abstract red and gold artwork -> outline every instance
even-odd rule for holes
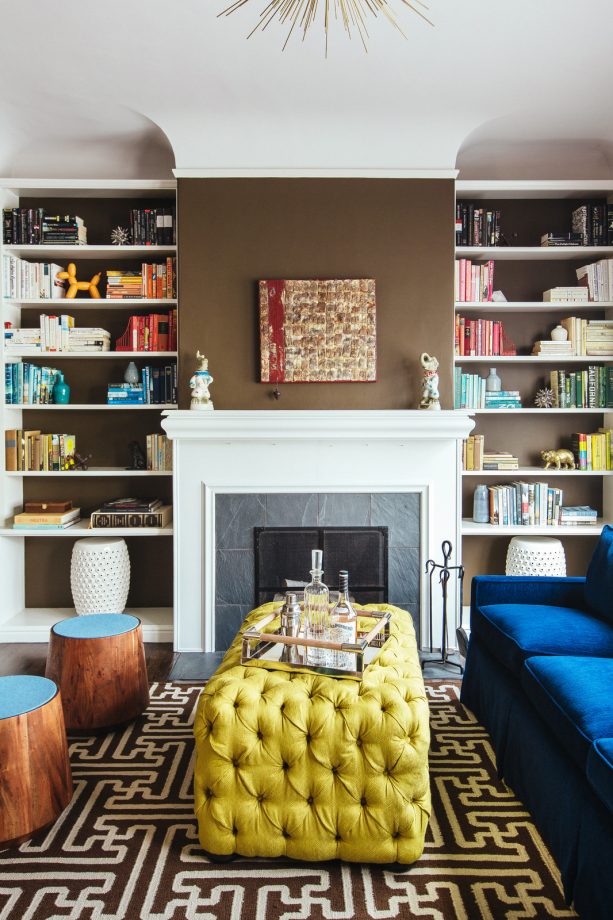
[[[261,368],[261,382],[274,383],[335,382],[374,382],[376,378],[376,312],[375,281],[371,279],[351,279],[347,280],[260,280],[259,287]]]

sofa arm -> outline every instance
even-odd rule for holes
[[[471,615],[475,608],[493,604],[530,604],[586,608],[584,592],[586,577],[541,577],[519,576],[477,576],[472,579],[471,594]]]

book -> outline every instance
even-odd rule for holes
[[[162,501],[158,499],[147,500],[130,497],[110,500],[102,504],[98,511],[101,512],[121,512],[125,511],[148,512],[153,511],[162,506]]]
[[[589,299],[589,293],[586,287],[582,286],[574,287],[557,287],[544,291],[542,296],[543,302],[557,302],[561,303],[570,302],[587,302]]]
[[[501,211],[487,208],[463,201],[457,201],[456,206],[455,224],[456,240],[456,246],[495,246],[500,245],[500,233]]]
[[[127,511],[103,512],[99,509],[93,512],[90,519],[90,527],[94,529],[122,528],[138,528],[151,527],[160,528],[168,526],[172,520],[172,505],[162,505],[153,511],[141,512]]]
[[[47,525],[64,526],[79,519],[80,517],[80,508],[76,507],[62,513],[19,513],[14,516],[13,522],[14,526],[19,525],[27,526],[36,525]]]

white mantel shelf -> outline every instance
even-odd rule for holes
[[[410,410],[271,410],[255,411],[228,410],[196,411],[184,410],[166,413],[161,425],[172,440],[240,441],[262,441],[343,440],[358,441],[365,445],[372,442],[414,440],[442,440],[466,438],[475,423],[468,413],[455,410],[428,411]]]

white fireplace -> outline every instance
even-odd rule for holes
[[[448,539],[454,544],[454,564],[460,563],[460,441],[470,433],[475,420],[458,411],[182,411],[167,413],[162,424],[174,444],[174,643],[176,652],[215,650],[215,584],[216,560],[215,505],[217,495],[237,493],[261,494],[276,493],[420,493],[421,644],[430,646],[428,618],[428,583],[424,568],[427,558],[442,562],[441,543]],[[440,647],[442,602],[436,585],[433,600],[433,644]],[[455,623],[449,623],[449,637],[454,639]]]

